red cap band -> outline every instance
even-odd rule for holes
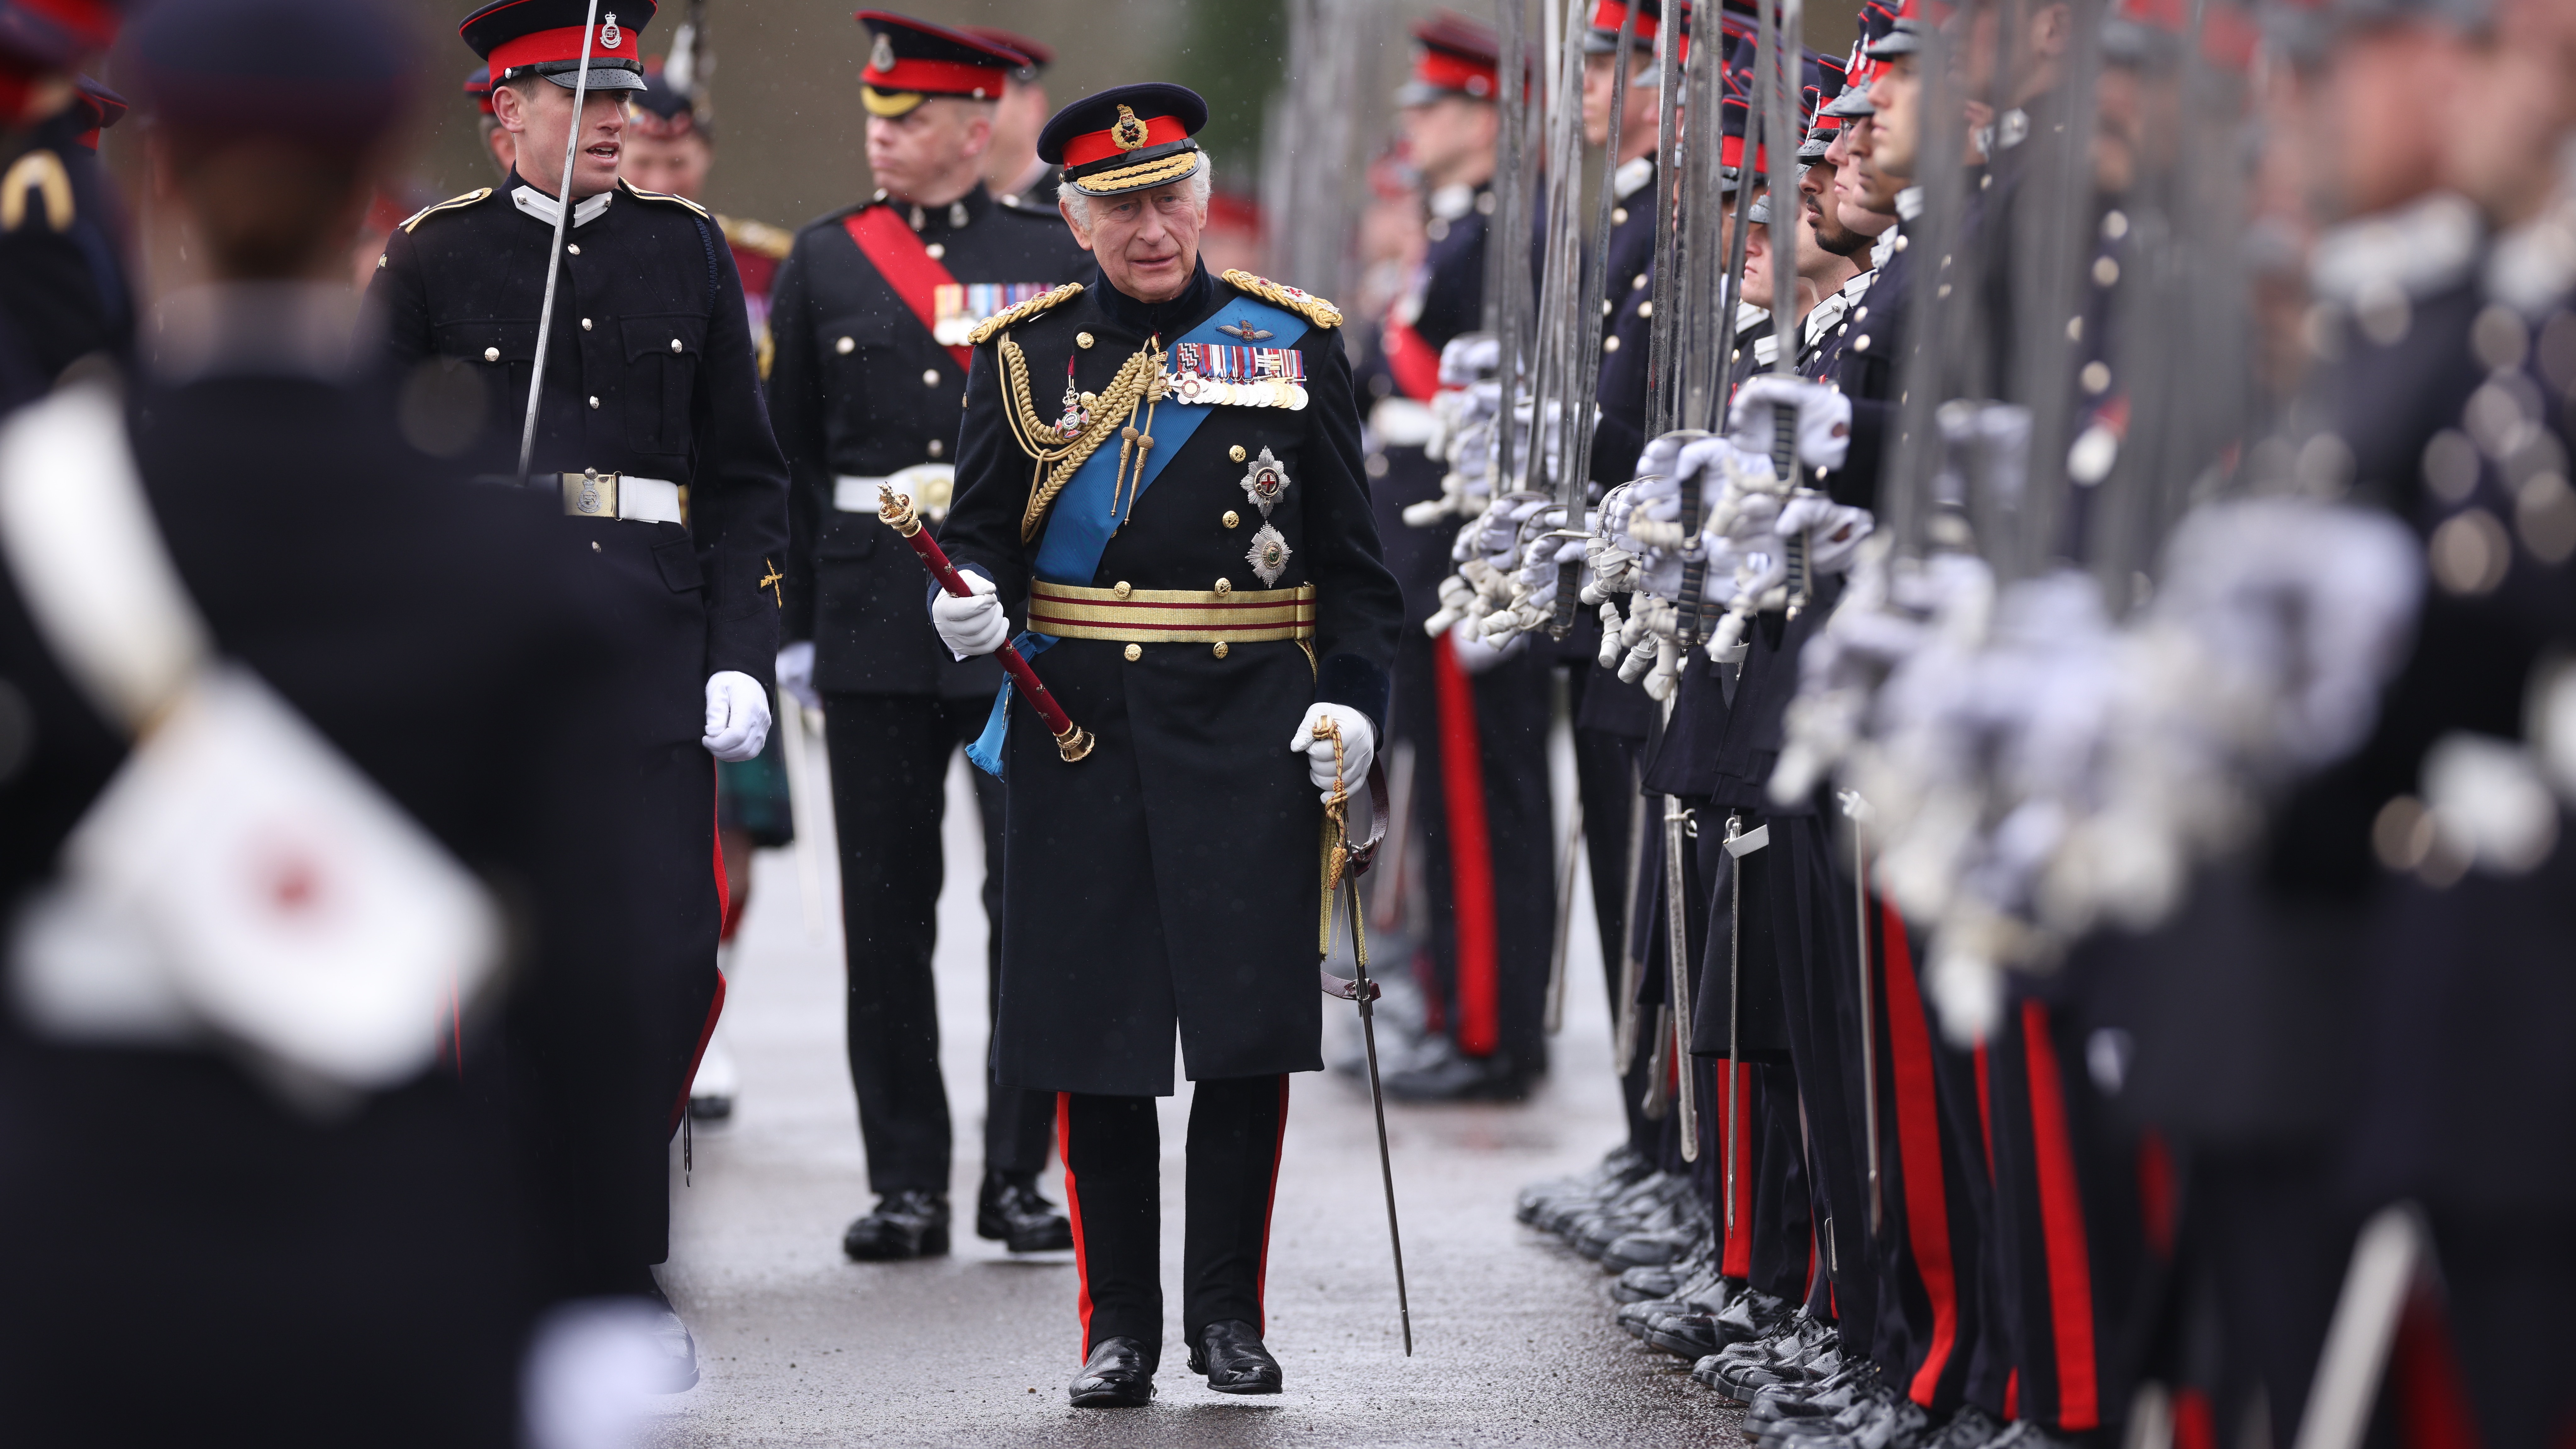
[[[1744,146],[1744,137],[1730,134],[1723,137],[1721,152],[1722,166],[1741,169]],[[1757,174],[1767,174],[1767,147],[1757,149],[1756,154],[1755,170]]]
[[[1123,147],[1118,144],[1113,130],[1107,129],[1071,137],[1065,144],[1062,165],[1071,168],[1118,156],[1128,151],[1188,140],[1188,133],[1179,118],[1166,116],[1145,120],[1145,140],[1136,147]]]
[[[1490,99],[1496,96],[1499,88],[1498,69],[1445,51],[1424,48],[1417,55],[1414,72],[1415,78],[1430,85],[1463,93],[1481,99]]]
[[[523,66],[578,61],[582,58],[584,27],[572,26],[526,34],[495,46],[487,60],[496,80]],[[592,38],[589,55],[595,60],[622,60],[641,63],[640,38],[634,27],[617,27],[614,32],[615,45],[609,44],[610,27],[603,24]]]
[[[1620,0],[1600,0],[1591,23],[1593,29],[1615,34],[1625,20],[1629,7]],[[1636,16],[1633,35],[1636,42],[1651,42],[1658,34],[1659,18],[1641,11]]]
[[[98,0],[15,0],[19,7],[59,26],[93,47],[104,48],[114,41],[118,29],[119,12],[111,5]]]
[[[1007,71],[999,66],[988,67],[950,61],[900,58],[890,70],[880,70],[872,64],[862,72],[863,82],[879,91],[998,98],[1003,92]]]

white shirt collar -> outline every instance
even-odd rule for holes
[[[1651,156],[1639,156],[1622,164],[1613,172],[1613,184],[1616,197],[1623,201],[1651,182],[1654,176],[1654,162]]]
[[[1429,212],[1436,218],[1453,221],[1465,216],[1475,205],[1476,187],[1463,183],[1455,183],[1438,188],[1430,194],[1427,200]]]
[[[1895,199],[1897,211],[1901,221],[1911,221],[1919,218],[1924,208],[1924,195],[1922,187],[1918,185],[1901,189]]]
[[[2392,289],[2402,298],[2421,298],[2459,281],[2475,263],[2484,240],[2483,225],[2474,206],[2466,198],[2450,192],[2435,192],[2400,207],[2340,224],[2320,237],[2311,256],[2310,275],[2313,292],[2324,301],[2357,306],[2365,293]]]
[[[512,190],[512,200],[522,212],[550,226],[555,223],[560,208],[557,200],[525,183]],[[615,194],[613,188],[577,202],[573,209],[572,225],[577,228],[595,219],[607,209]]]

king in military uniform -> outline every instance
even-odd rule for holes
[[[587,32],[584,0],[497,0],[463,21],[462,38],[491,64],[496,120],[519,138],[516,167],[499,188],[482,188],[416,214],[391,236],[367,298],[392,362],[403,371],[412,440],[506,483],[518,480],[522,429],[532,385],[540,396],[526,483],[558,498],[593,570],[586,581],[652,657],[652,701],[626,738],[598,742],[628,758],[627,790],[648,804],[653,867],[633,896],[656,912],[653,957],[633,964],[655,983],[657,1083],[636,1110],[675,1131],[694,1063],[722,999],[716,959],[723,895],[716,836],[714,760],[756,756],[766,738],[779,615],[769,588],[786,548],[786,472],[763,408],[743,287],[722,233],[700,205],[619,181],[628,92],[643,87],[640,29],[654,14],[653,0],[623,0]],[[667,1222],[657,1205],[654,1228],[632,1245],[633,1292],[659,1295],[646,1268],[667,1255]],[[573,92],[588,55],[586,99],[576,117]],[[674,1354],[688,1355],[687,1338],[671,1323]],[[564,204],[561,255],[549,258]]]
[[[1320,995],[1312,941],[1325,817],[1316,792],[1362,777],[1382,731],[1401,602],[1381,557],[1361,466],[1355,393],[1329,302],[1239,271],[1213,278],[1198,259],[1210,164],[1194,140],[1206,103],[1183,87],[1145,83],[1100,93],[1061,110],[1041,132],[1040,156],[1065,168],[1060,211],[1096,264],[1090,274],[979,326],[946,545],[975,592],[933,601],[934,626],[959,654],[993,653],[1025,618],[1017,648],[1096,746],[1069,762],[1041,723],[1005,698],[992,734],[1009,779],[997,1072],[1003,1083],[1054,1092],[1081,1283],[1085,1365],[1069,1390],[1076,1406],[1146,1403],[1161,1347],[1157,1096],[1171,1093],[1174,1032],[1195,1090],[1189,1133],[1183,1321],[1191,1367],[1222,1393],[1277,1393],[1281,1369],[1263,1345],[1262,1268],[1291,1072],[1320,1070]]]
[[[992,660],[952,658],[921,614],[919,567],[876,518],[881,488],[891,484],[936,520],[945,510],[972,329],[987,318],[1089,271],[1055,212],[994,200],[981,178],[1007,76],[1025,57],[971,34],[882,12],[863,11],[871,57],[861,77],[875,197],[817,220],[799,232],[776,290],[772,418],[794,475],[795,542],[787,572],[782,682],[822,704],[839,834],[847,969],[846,1044],[876,1207],[847,1226],[842,1247],[855,1260],[901,1259],[948,1251],[953,1127],[940,1071],[933,963],[943,859],[944,784],[951,759],[982,731],[1001,673]],[[1036,1190],[1052,1134],[1053,1096],[996,1087],[989,1091],[976,1228],[1017,1252],[1071,1247],[1070,1224]],[[989,974],[999,968],[1003,819],[1001,782],[979,773]]]

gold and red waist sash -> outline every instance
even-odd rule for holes
[[[1028,627],[1033,632],[1057,637],[1143,643],[1244,643],[1287,640],[1310,641],[1316,634],[1316,586],[1309,584],[1287,589],[1203,591],[1134,589],[1122,582],[1111,588],[1078,587],[1036,580],[1030,593]]]

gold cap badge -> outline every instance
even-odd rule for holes
[[[1148,135],[1146,123],[1137,117],[1130,106],[1122,104],[1118,106],[1118,118],[1110,129],[1111,138],[1121,151],[1131,152],[1146,146]]]

